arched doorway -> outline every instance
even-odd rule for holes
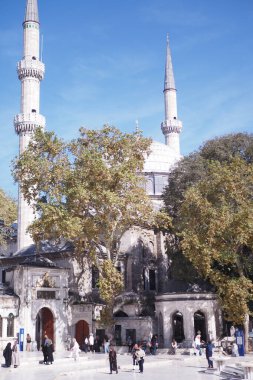
[[[183,341],[185,339],[184,332],[183,315],[178,311],[174,313],[172,317],[173,333],[173,338],[179,343]]]
[[[84,320],[79,320],[76,324],[75,333],[75,337],[80,347],[83,347],[84,341],[86,339],[84,338],[89,336],[89,327],[88,323]]]
[[[36,317],[36,330],[35,337],[37,344],[38,351],[41,347],[41,346],[45,333],[55,344],[54,339],[54,318],[53,314],[49,308],[43,307],[38,313]]]
[[[206,325],[205,316],[203,312],[199,311],[198,311],[194,313],[194,326],[195,334],[196,336],[199,331],[201,334],[201,340],[207,341],[206,340]]]

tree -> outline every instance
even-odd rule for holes
[[[106,303],[106,305],[103,309],[101,313],[101,320],[103,325],[112,327],[114,324],[113,314],[114,302],[117,296],[121,293],[123,289],[123,285],[121,273],[117,269],[113,264],[112,260],[104,260],[101,266],[101,274],[98,285],[100,291],[100,295]]]
[[[186,191],[180,210],[181,246],[184,254],[193,264],[203,278],[207,279],[216,287],[226,319],[230,320],[237,324],[243,324],[246,316],[249,312],[249,301],[253,301],[253,278],[252,274],[253,256],[253,199],[252,195],[253,183],[253,166],[237,156],[228,162],[211,161],[207,167],[206,177]]]
[[[11,230],[10,228],[14,221],[17,220],[17,206],[14,200],[10,197],[6,195],[2,189],[0,189],[0,242],[0,246],[5,246],[6,244],[7,239],[10,238],[11,234]]]
[[[180,278],[185,281],[190,282],[200,281],[196,272],[187,258],[183,257],[180,246],[180,234],[182,225],[180,219],[180,209],[184,200],[184,197],[187,190],[206,177],[210,161],[215,161],[229,163],[235,157],[241,157],[246,163],[253,163],[253,134],[241,133],[236,134],[230,134],[220,137],[215,138],[206,142],[195,152],[183,158],[174,168],[169,175],[169,182],[164,192],[163,197],[165,205],[165,209],[172,218],[171,238],[167,247],[167,251],[171,264],[171,271],[174,278]],[[186,269],[183,271],[181,270],[182,266]]]
[[[25,199],[34,207],[38,216],[29,229],[35,241],[65,238],[73,242],[75,249],[75,257],[81,261],[85,255],[95,263],[101,269],[97,254],[103,245],[103,253],[109,261],[116,262],[118,257],[120,240],[125,231],[135,225],[153,227],[156,223],[157,218],[149,198],[145,193],[144,177],[140,174],[143,170],[144,158],[148,151],[151,140],[142,137],[139,132],[131,134],[125,134],[113,127],[105,126],[100,130],[90,130],[81,128],[80,137],[68,143],[60,139],[52,132],[36,131],[33,140],[23,154],[14,163],[14,178],[18,181]],[[112,277],[106,278],[107,271],[100,270],[101,276],[109,282],[114,281]]]
[[[163,195],[164,202],[168,213],[174,220],[174,226],[176,229],[176,220],[178,216],[179,210],[184,198],[184,194],[187,190],[190,187],[205,177],[207,168],[210,160],[221,162],[229,162],[236,156],[240,157],[248,163],[253,163],[253,134],[243,133],[238,133],[236,134],[230,134],[207,141],[195,152],[183,158],[175,167],[169,175],[169,182]]]

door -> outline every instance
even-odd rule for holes
[[[88,323],[84,320],[79,320],[76,324],[75,337],[80,347],[83,348],[83,344],[84,344],[85,337],[89,337],[89,327]]]
[[[37,315],[36,320],[36,330],[35,335],[37,343],[37,346],[38,350],[41,348],[42,342],[45,335],[47,335],[55,344],[54,337],[54,318],[52,313],[50,309],[46,308],[42,308]]]

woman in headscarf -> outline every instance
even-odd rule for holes
[[[10,367],[11,366],[12,352],[11,344],[9,341],[6,346],[3,352],[3,355],[5,359],[5,363],[6,367]]]
[[[110,374],[112,374],[112,371],[116,371],[116,373],[118,373],[117,362],[117,354],[114,348],[114,347],[111,346],[109,350],[109,358],[110,370]]]

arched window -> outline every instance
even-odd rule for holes
[[[2,318],[0,314],[0,337],[2,337]]]
[[[14,315],[11,313],[10,313],[7,319],[7,337],[13,337],[14,335]]]
[[[199,310],[194,313],[194,325],[195,335],[200,334],[201,334],[201,339],[205,341],[206,341],[206,323],[205,314],[201,311]]]
[[[181,312],[178,311],[174,313],[172,317],[173,329],[173,337],[176,341],[180,343],[181,342],[185,339],[184,333],[184,329],[183,316]]]

